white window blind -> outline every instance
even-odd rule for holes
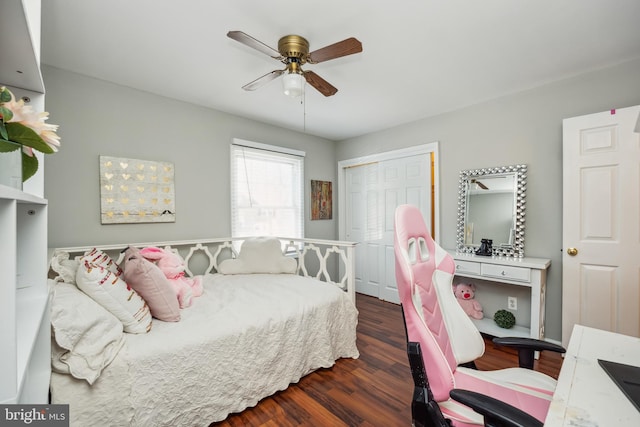
[[[231,209],[232,237],[268,236],[291,237],[300,238],[304,236],[304,192],[303,188],[304,166],[304,152],[290,150],[278,147],[244,141],[237,143],[235,139],[231,147]]]

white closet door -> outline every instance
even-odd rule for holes
[[[380,223],[378,201],[378,162],[359,166],[350,167],[346,171],[346,238],[351,241],[358,242],[356,249],[355,275],[356,291],[367,295],[378,296],[380,287],[379,263],[381,232],[378,225]]]
[[[359,243],[356,249],[356,291],[368,295],[375,296],[384,300],[399,303],[399,298],[395,281],[395,263],[393,247],[393,226],[395,209],[398,205],[408,203],[419,207],[423,214],[427,223],[431,225],[431,196],[432,180],[430,156],[426,154],[396,158],[348,168],[346,172],[346,239]]]
[[[381,199],[384,231],[381,246],[383,262],[381,264],[383,281],[378,298],[396,303],[400,303],[395,277],[394,234],[394,217],[396,207],[402,204],[410,204],[419,207],[429,228],[431,223],[431,173],[429,156],[425,154],[418,156],[406,157],[385,161],[380,165]]]
[[[578,324],[640,337],[640,166],[640,134],[633,132],[640,111],[638,106],[567,119],[563,121],[563,335],[563,344],[567,344],[574,325]]]

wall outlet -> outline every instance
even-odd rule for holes
[[[513,310],[517,310],[517,298],[515,297],[508,297],[507,305],[508,309]]]

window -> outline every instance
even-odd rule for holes
[[[232,237],[271,236],[299,238],[304,237],[304,192],[303,188],[304,166],[304,152],[269,145],[234,139],[231,149],[231,207]]]

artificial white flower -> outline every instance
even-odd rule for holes
[[[58,125],[44,123],[48,118],[48,112],[35,112],[31,106],[25,104],[22,99],[16,100],[12,92],[5,87],[0,87],[0,153],[15,151],[18,144],[22,149],[22,180],[25,181],[31,177],[37,172],[39,164],[38,159],[34,155],[33,149],[46,154],[56,152],[60,146],[60,138],[57,134]]]
[[[30,128],[39,135],[46,144],[50,146],[53,151],[57,152],[60,145],[60,138],[56,133],[59,126],[45,123],[48,118],[49,112],[35,112],[31,106],[25,104],[22,99],[16,100],[12,92],[8,92],[11,94],[11,100],[2,105],[12,111],[13,117],[6,123],[19,123]],[[31,156],[33,155],[31,147],[24,146],[22,151]]]

